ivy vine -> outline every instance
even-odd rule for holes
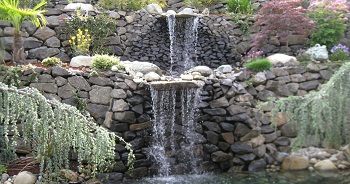
[[[32,145],[33,154],[37,162],[40,162],[40,172],[45,174],[47,180],[56,180],[55,175],[49,173],[58,173],[61,168],[68,168],[69,160],[69,152],[72,150],[77,153],[79,165],[85,164],[89,164],[91,169],[90,173],[104,172],[113,165],[115,154],[114,150],[117,139],[124,143],[126,148],[129,152],[128,157],[128,162],[129,170],[133,168],[133,162],[135,158],[130,143],[125,142],[122,138],[104,128],[97,125],[91,117],[82,115],[75,107],[55,101],[47,100],[39,91],[33,88],[28,88],[18,89],[15,87],[8,87],[6,84],[0,83],[0,123],[3,127],[6,147],[14,149],[16,145],[16,141],[10,141],[8,134],[8,127],[13,126],[14,135],[11,139],[16,140],[20,135],[28,145]],[[17,123],[22,123],[23,132],[21,136],[17,127]]]
[[[310,135],[315,136],[316,140],[320,140],[322,142],[332,146],[337,147],[342,144],[350,142],[350,97],[350,63],[347,63],[342,66],[339,69],[331,78],[319,91],[310,92],[304,96],[292,96],[280,99],[274,102],[274,108],[271,113],[272,117],[272,121],[274,121],[279,113],[285,114],[289,119],[289,123],[295,127],[298,135],[296,139],[292,142],[292,146],[295,148],[306,146],[305,143]]]

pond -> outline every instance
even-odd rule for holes
[[[350,173],[338,172],[317,172],[299,171],[294,172],[274,172],[270,173],[264,172],[249,173],[217,174],[188,175],[183,175],[163,177],[147,178],[139,180],[135,180],[125,181],[121,184],[234,184],[269,184],[273,183],[278,184],[341,184],[350,183]]]

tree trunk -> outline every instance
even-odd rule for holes
[[[14,36],[13,53],[13,58],[12,62],[18,64],[18,63],[22,63],[23,64],[25,60],[26,56],[24,52],[23,40],[21,36],[21,32],[19,31],[15,31]]]

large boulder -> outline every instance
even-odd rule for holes
[[[25,171],[23,171],[19,173],[15,178],[13,183],[16,184],[35,184],[37,180],[37,177],[33,174],[31,172]]]
[[[213,74],[213,70],[207,66],[198,66],[191,68],[188,72],[190,73],[197,72],[201,74],[203,76],[207,77]]]
[[[307,157],[295,156],[287,156],[283,161],[282,165],[282,169],[285,170],[303,170],[307,169],[309,165],[309,161]]]
[[[153,14],[162,14],[163,12],[161,7],[157,4],[150,4],[146,6],[145,9],[148,13]]]
[[[267,57],[266,59],[270,61],[274,66],[281,64],[285,66],[294,66],[299,65],[299,63],[295,57],[286,55],[284,54],[277,53]]]
[[[146,74],[152,72],[159,74],[157,75],[162,75],[161,69],[156,65],[152,63],[147,62],[133,61],[134,62],[126,61],[122,61],[121,64],[125,67],[125,71],[131,74],[132,75],[134,75],[139,72],[145,75]],[[113,71],[117,70],[113,65],[112,70]]]
[[[71,3],[67,5],[63,8],[66,10],[78,10],[76,9],[81,10],[90,11],[94,11],[94,9],[93,5],[89,4],[79,3]]]
[[[93,57],[87,56],[76,56],[72,58],[70,64],[71,67],[77,67],[86,66],[91,67],[92,65],[92,63]]]

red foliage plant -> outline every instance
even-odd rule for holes
[[[276,36],[281,43],[285,43],[288,47],[288,37],[291,35],[298,35],[307,38],[311,34],[310,31],[314,29],[312,21],[305,16],[307,10],[301,6],[304,0],[273,0],[265,3],[256,16],[255,21],[254,27],[260,27],[260,30],[255,37],[252,44],[253,49],[260,49],[264,44],[268,43],[270,36]]]

